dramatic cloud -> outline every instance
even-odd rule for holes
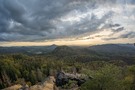
[[[119,36],[119,38],[135,38],[135,32],[130,32]]]
[[[111,36],[105,37],[107,38],[103,40],[114,38],[113,36],[119,33],[119,37],[116,38],[126,37],[129,38],[134,38],[133,34],[131,34],[133,31],[135,20],[135,0],[0,0],[0,41],[42,41],[58,39],[65,38],[77,38],[84,37],[85,35],[89,36],[96,33],[101,32],[105,29],[111,30],[112,33],[110,33]],[[126,32],[127,31],[130,33],[126,34],[120,33],[122,32]],[[99,35],[98,38],[99,38],[105,35]],[[95,39],[90,37],[89,37],[86,39]]]

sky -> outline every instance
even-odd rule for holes
[[[135,0],[0,0],[0,46],[32,46],[49,45],[53,44],[62,45],[93,45],[97,44],[118,43],[134,43],[135,41]]]

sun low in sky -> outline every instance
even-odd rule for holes
[[[135,41],[135,0],[0,0],[0,46],[31,46],[36,45],[34,46],[47,45],[55,44],[60,45],[92,45],[96,44],[117,43],[134,43]]]

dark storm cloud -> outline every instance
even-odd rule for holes
[[[119,24],[110,24],[110,27],[119,27],[121,25]]]
[[[2,38],[0,38],[0,42],[6,41],[8,41]]]
[[[102,38],[102,40],[107,40],[107,41],[111,40],[115,40],[119,38],[114,38],[116,37],[112,38]]]
[[[81,22],[73,24],[72,26],[66,29],[67,30],[69,30],[64,32],[66,32],[64,36],[69,36],[69,35],[73,36],[80,35],[86,33],[93,34],[91,33],[98,32],[99,31],[98,27],[103,23],[105,23],[105,22],[109,17],[113,15],[113,11],[112,13],[111,11],[107,13],[100,19],[99,19],[94,15],[92,14],[91,18],[90,19],[87,17],[83,18],[83,20],[81,20]]]
[[[116,33],[124,30],[124,27],[119,24],[110,24],[108,28],[110,28],[114,34]]]
[[[128,38],[126,39],[131,39],[135,38],[135,32],[131,32],[133,31],[129,32],[128,32],[124,34],[122,34],[116,37],[106,38],[101,38],[104,40],[112,40],[121,39]]]
[[[70,22],[62,21],[61,18],[62,18],[70,13],[71,13],[70,17],[74,16],[74,13],[79,12],[81,12],[78,14],[84,13],[97,9],[101,6],[104,6],[104,4],[113,5],[119,2],[116,1],[118,0],[0,0],[0,41],[28,41],[43,40],[54,39],[72,37],[86,33],[91,33],[96,32],[98,31],[98,27],[102,24],[113,15],[114,12],[110,11],[105,13],[100,19],[93,13],[91,13],[91,19],[89,15],[84,17],[79,18],[80,20],[76,22]],[[131,0],[129,1],[135,3],[133,2],[135,1]],[[119,25],[114,25],[117,26]]]
[[[4,0],[4,6],[7,11],[8,11],[9,17],[9,18],[14,20],[15,21],[19,23],[25,23],[25,20],[24,15],[26,12],[24,8],[22,8],[24,7],[20,5],[22,4],[20,4],[16,1],[14,2],[10,0]]]
[[[113,33],[115,34],[116,33],[124,30],[124,27],[117,27],[119,28],[112,29]]]
[[[128,0],[129,3],[134,4],[135,4],[135,0]]]
[[[128,32],[128,33],[120,35],[119,38],[135,38],[135,32]]]
[[[8,17],[8,12],[5,8],[1,0],[0,3],[0,32],[6,30],[9,22],[8,23],[9,15]]]

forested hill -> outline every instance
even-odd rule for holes
[[[106,44],[102,45],[97,45],[86,47],[69,46],[59,46],[55,45],[45,46],[32,46],[16,47],[0,47],[0,54],[6,54],[17,53],[32,54],[46,54],[51,52],[52,53],[57,54],[55,53],[60,53],[65,52],[62,54],[66,53],[69,54],[73,54],[73,55],[81,53],[82,54],[90,54],[94,53],[95,55],[96,51],[98,53],[102,52],[100,53],[105,53],[120,54],[135,54],[135,46],[131,44]]]
[[[81,54],[81,55],[85,54],[83,55],[90,54],[88,55],[93,54],[100,54],[104,53],[108,54],[106,53],[113,54],[117,55],[116,54],[118,55],[122,54],[123,56],[123,54],[134,55],[135,53],[135,46],[131,44],[105,44],[103,45],[97,45],[86,47],[75,47],[61,46],[57,46],[52,52],[52,53],[57,54],[61,54],[65,55],[63,54],[70,55],[77,55]]]
[[[30,46],[18,47],[20,46],[16,47],[15,46],[13,47],[0,47],[0,52],[1,54],[5,54],[18,53],[31,54],[45,54],[50,52],[54,50],[57,46],[58,45],[53,45],[49,46]]]
[[[97,45],[86,47],[70,46],[59,46],[55,45],[47,46],[40,46],[18,47],[0,47],[0,54],[10,54],[21,53],[29,55],[48,55],[52,57],[60,59],[64,59],[68,60],[72,59],[83,62],[86,62],[98,60],[110,61],[115,60],[121,60],[129,64],[131,64],[135,63],[135,61],[133,60],[135,57],[135,46],[131,44],[106,44],[102,45]]]
[[[92,50],[93,50],[97,52],[111,53],[114,54],[135,54],[135,46],[131,44],[104,44],[106,45],[102,45],[90,46],[89,49]]]
[[[107,44],[103,45],[98,45],[87,47],[76,47],[60,46],[56,47],[50,54],[49,52],[49,55],[55,56],[59,58],[60,59],[64,59],[68,60],[73,59],[76,61],[86,62],[98,60],[99,61],[123,61],[127,63],[128,64],[134,64],[135,62],[134,60],[135,56],[135,46],[130,44]]]

